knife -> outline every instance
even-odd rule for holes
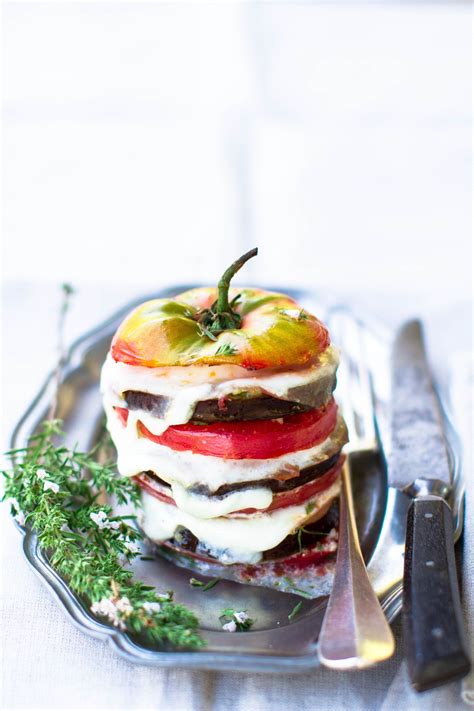
[[[421,323],[416,319],[403,325],[396,335],[392,356],[392,408],[391,415],[392,447],[388,462],[389,483],[413,498],[407,513],[403,592],[403,634],[410,681],[418,692],[463,676],[469,672],[470,664],[464,632],[454,552],[453,517],[449,501],[452,493],[451,473],[443,428],[443,420],[438,399],[433,386],[425,350]]]

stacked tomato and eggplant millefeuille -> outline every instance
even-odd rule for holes
[[[293,591],[295,587],[313,596],[326,593],[331,583],[337,540],[337,499],[340,491],[341,449],[346,440],[346,428],[333,398],[338,357],[325,326],[286,295],[251,288],[229,289],[230,278],[255,251],[250,252],[231,266],[215,288],[196,288],[172,298],[151,300],[136,308],[118,328],[102,372],[102,389],[109,430],[118,453],[119,474],[134,477],[142,489],[142,529],[161,551],[176,562],[212,575]]]

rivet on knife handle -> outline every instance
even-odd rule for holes
[[[339,540],[333,588],[331,593],[319,638],[319,656],[322,664],[328,667],[342,669],[358,669],[370,666],[392,656],[394,649],[394,638],[368,576],[360,548],[354,514],[348,461],[347,459],[342,472],[342,488],[340,502]]]
[[[452,512],[446,503],[438,497],[424,497],[413,500],[408,512],[404,578],[403,614],[405,649],[411,681],[416,690],[420,691],[434,687],[456,678],[464,676],[469,670],[470,664],[466,649],[453,545]]]

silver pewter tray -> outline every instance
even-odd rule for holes
[[[309,670],[319,665],[317,642],[327,599],[306,600],[296,595],[222,580],[206,593],[190,586],[189,580],[192,573],[160,558],[145,561],[139,559],[132,564],[137,576],[160,591],[173,590],[177,601],[185,604],[198,615],[207,647],[198,651],[176,651],[152,646],[96,619],[84,604],[50,566],[46,557],[38,548],[36,536],[28,529],[18,527],[24,534],[23,548],[27,559],[74,624],[88,635],[107,640],[126,660],[142,664],[216,670],[224,669],[244,671],[293,672]],[[362,546],[371,579],[389,621],[393,620],[400,610],[406,511],[409,503],[408,498],[387,487],[383,454],[381,450],[360,460],[352,474],[357,522]],[[76,341],[70,349],[59,394],[58,416],[63,419],[68,445],[87,449],[94,444],[102,428],[102,411],[98,383],[101,366],[116,328],[131,308],[146,300],[142,298],[127,305],[105,322]],[[335,344],[339,328],[351,331],[357,343],[353,353],[346,351],[348,367],[361,357],[360,339],[364,340],[363,355],[370,377],[372,396],[369,404],[386,454],[389,447],[387,412],[389,399],[388,334],[355,320],[348,311],[341,309],[324,310],[311,293],[289,291],[307,308],[328,321]],[[11,439],[11,449],[21,447],[46,416],[54,388],[54,379],[51,374],[16,427]],[[256,622],[250,631],[234,634],[222,631],[218,616],[225,607],[246,610]],[[451,444],[451,456],[458,503],[462,498],[457,448],[454,432],[447,421],[447,431]],[[192,287],[186,285],[151,295],[145,298],[169,296]],[[301,600],[302,610],[289,622],[288,615]],[[459,533],[462,524],[459,505],[455,525]],[[345,349],[350,351],[350,340],[345,337]]]

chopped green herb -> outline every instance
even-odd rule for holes
[[[215,355],[233,355],[237,353],[237,348],[233,345],[229,343],[222,343],[218,348],[215,353]]]
[[[306,505],[305,510],[306,514],[309,514],[315,509],[316,505],[316,504],[313,500]]]
[[[286,583],[291,589],[290,592],[293,592],[298,594],[308,599],[312,599],[312,598],[311,594],[307,593],[308,592],[302,590],[297,587],[296,586],[293,580],[288,576],[284,576],[283,579]]]
[[[288,620],[292,620],[300,611],[303,604],[301,600],[300,603],[299,601],[288,615]]]
[[[198,332],[200,336],[205,336],[214,341],[217,341],[217,337],[204,325],[200,323],[197,324],[198,328]]]
[[[214,587],[220,582],[220,578],[216,578],[211,580],[206,583],[195,578],[191,578],[189,582],[193,587],[200,588],[202,592],[208,591]]]
[[[301,527],[299,530],[298,528],[297,536],[298,548],[299,552],[302,552],[302,545],[301,538],[303,530]]]
[[[297,532],[297,539],[299,552],[302,552],[302,543],[301,541],[302,533],[305,533],[311,535],[322,536],[326,536],[327,534],[323,532],[318,532],[309,530],[304,527],[300,527]]]
[[[303,597],[307,599],[312,599],[312,595],[309,593],[299,588],[294,586],[293,588],[292,586],[291,592],[298,594]]]

